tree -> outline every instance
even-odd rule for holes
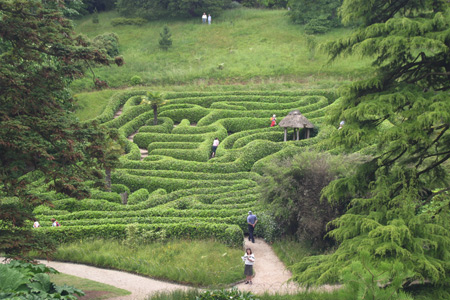
[[[158,92],[152,92],[151,91],[147,92],[147,95],[142,98],[141,104],[146,104],[151,106],[153,110],[154,116],[154,125],[158,124],[157,116],[157,112],[158,108],[166,103],[164,99],[164,95],[162,93]]]
[[[96,124],[81,124],[71,112],[74,101],[66,88],[72,80],[83,75],[87,62],[109,66],[110,60],[104,50],[88,46],[89,42],[79,36],[73,36],[73,29],[70,21],[63,17],[63,1],[0,0],[0,32],[1,44],[5,45],[0,56],[0,167],[0,241],[0,251],[9,257],[24,256],[31,249],[39,249],[45,252],[51,251],[43,241],[36,240],[30,230],[34,207],[48,201],[39,194],[32,193],[28,188],[31,181],[44,176],[44,185],[51,189],[76,198],[82,198],[89,195],[88,189],[84,186],[84,181],[93,179],[103,181],[102,171],[107,163],[105,156],[105,131]]]
[[[164,50],[167,51],[172,45],[171,34],[166,24],[163,29],[163,32],[160,33],[159,47]]]
[[[323,33],[327,31],[332,27],[336,27],[340,26],[340,18],[338,14],[338,9],[342,4],[343,0],[321,0],[317,1],[299,0],[294,0],[291,4],[291,8],[289,12],[289,16],[294,23],[305,25],[308,34]]]
[[[342,97],[331,114],[330,121],[334,124],[345,119],[345,126],[330,139],[330,145],[350,150],[362,144],[377,144],[377,151],[373,153],[373,159],[359,166],[354,176],[336,180],[325,189],[324,196],[337,201],[345,197],[354,196],[347,213],[333,221],[335,228],[328,234],[341,244],[333,255],[308,258],[296,266],[296,279],[302,282],[317,283],[334,280],[343,272],[352,260],[356,260],[361,249],[367,250],[377,265],[383,262],[401,262],[408,272],[402,280],[404,287],[416,279],[426,279],[435,284],[444,283],[450,268],[448,263],[450,244],[449,218],[450,188],[447,163],[450,157],[450,96],[448,92],[450,85],[450,35],[449,31],[450,19],[445,1],[422,1],[418,0],[390,1],[344,0],[342,8],[342,18],[345,24],[360,24],[360,28],[349,37],[327,44],[332,60],[341,55],[356,53],[375,58],[374,63],[378,70],[367,79],[355,82],[341,91]]]
[[[348,173],[351,166],[357,161],[355,157],[332,156],[325,153],[318,153],[311,151],[305,151],[292,157],[273,161],[264,168],[264,174],[259,185],[263,201],[269,203],[269,209],[275,217],[276,223],[284,230],[283,234],[295,236],[299,241],[305,241],[318,248],[325,248],[332,245],[332,239],[325,239],[327,223],[344,213],[348,200],[332,206],[326,199],[321,199],[321,190],[333,180]]]

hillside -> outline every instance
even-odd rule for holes
[[[285,83],[327,87],[334,87],[338,82],[351,80],[362,75],[368,66],[368,60],[357,57],[350,57],[327,65],[327,55],[315,49],[313,54],[308,48],[302,26],[291,23],[284,10],[237,9],[225,11],[223,15],[213,19],[212,25],[202,25],[200,19],[157,21],[150,22],[141,26],[130,25],[112,26],[110,21],[118,16],[116,12],[101,13],[99,24],[93,24],[91,18],[87,17],[76,22],[76,31],[91,38],[100,34],[114,32],[119,38],[120,55],[125,58],[125,65],[121,67],[112,66],[96,70],[96,76],[107,81],[111,87],[126,87],[131,85],[130,78],[137,75],[143,80],[143,85],[157,85],[192,84],[199,87],[214,84],[236,84]],[[172,34],[173,45],[167,52],[158,48],[159,34],[166,23]],[[345,36],[350,29],[338,29],[326,34],[313,37],[318,44]],[[92,88],[92,79],[89,74],[88,78],[75,82],[72,86],[73,90],[78,91]]]

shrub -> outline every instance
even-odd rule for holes
[[[234,288],[230,290],[221,290],[207,291],[209,290],[202,292],[198,297],[197,295],[196,300],[227,300],[231,299],[252,300],[257,300],[257,297],[256,297],[249,292],[241,291],[235,288]]]
[[[118,17],[120,18],[115,18],[111,20],[111,24],[112,26],[127,25],[137,25],[139,26],[145,24],[147,21],[145,19],[141,18],[128,18]]]
[[[126,192],[129,194],[130,194],[130,191],[128,187],[124,185],[120,184],[112,184],[111,188],[112,192],[119,194]]]
[[[132,205],[142,202],[147,200],[149,196],[149,193],[147,189],[143,188],[140,189],[134,192],[128,197],[128,201],[127,204]]]
[[[141,77],[137,75],[135,75],[130,78],[131,85],[135,86],[141,84],[142,84],[143,81]]]
[[[114,33],[107,33],[96,36],[93,40],[93,45],[101,49],[105,49],[108,55],[111,57],[117,56],[119,53],[119,43],[118,36]]]

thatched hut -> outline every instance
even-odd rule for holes
[[[284,141],[287,141],[287,128],[293,128],[294,130],[294,140],[299,140],[299,133],[301,128],[305,128],[305,138],[309,138],[310,136],[310,129],[314,128],[314,125],[305,117],[301,114],[299,110],[294,110],[289,113],[279,124],[279,126],[284,128]]]

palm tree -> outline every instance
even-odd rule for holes
[[[166,103],[164,99],[164,95],[162,93],[158,92],[152,92],[151,91],[147,92],[147,95],[142,98],[141,104],[147,104],[151,106],[153,110],[154,116],[154,125],[157,125],[158,121],[157,120],[157,112],[158,108]]]

